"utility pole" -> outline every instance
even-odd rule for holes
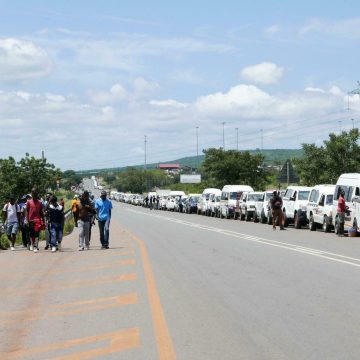
[[[342,132],[342,121],[341,120],[337,121],[339,122],[340,136]]]
[[[360,95],[360,82],[358,81],[357,81],[359,88],[357,88],[353,90],[348,92],[348,106],[347,110],[350,111],[350,95]]]
[[[198,144],[198,134],[199,126],[196,126],[196,145],[197,161],[197,169],[199,169],[199,159]]]
[[[352,123],[352,128],[354,131],[354,119],[353,118],[351,119]]]
[[[44,150],[42,150],[42,161],[45,161],[45,157]]]
[[[226,122],[222,122],[223,130],[223,151],[225,151],[225,126]]]
[[[290,170],[289,165],[289,161],[288,159],[286,163],[287,167],[287,186],[289,186],[290,180]]]
[[[263,153],[263,129],[260,129],[261,141],[261,153]]]
[[[144,135],[144,147],[145,151],[144,156],[144,163],[145,179],[145,183],[146,191],[148,191],[148,186],[147,169],[147,137],[148,136]]]
[[[240,129],[236,128],[235,128],[236,132],[236,150],[239,151],[239,146],[238,131]]]
[[[144,167],[145,172],[147,169],[147,137],[148,136],[144,135],[144,144],[145,152]]]

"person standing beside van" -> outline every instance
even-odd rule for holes
[[[338,213],[339,223],[338,236],[343,236],[344,234],[345,215],[346,213],[346,204],[345,197],[344,199],[345,194],[344,190],[340,190],[340,195],[338,200],[337,215]]]
[[[281,198],[277,191],[275,191],[274,190],[272,199],[270,201],[272,213],[272,219],[273,229],[276,230],[276,224],[277,220],[279,221],[280,229],[280,230],[284,230],[284,222],[282,208],[283,203]]]

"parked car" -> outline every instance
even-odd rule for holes
[[[175,202],[174,211],[176,212],[180,212],[180,203],[182,203],[182,212],[184,212],[184,210],[187,198],[189,197],[185,196],[183,197],[177,197],[175,198]]]
[[[216,192],[221,192],[220,189],[212,188],[205,188],[203,192],[200,199],[199,200],[197,210],[197,214],[200,215],[198,214],[206,215],[209,208],[209,201],[210,195]]]
[[[307,205],[307,217],[309,220],[309,230],[314,231],[318,228],[322,228],[324,232],[328,232],[332,229],[333,225],[332,220],[333,204],[333,200],[335,185],[318,185],[313,188],[310,194],[309,201]]]
[[[263,195],[259,200],[255,202],[254,222],[259,222],[259,221],[264,224],[267,222],[268,214],[270,210],[270,206],[269,201],[272,197],[273,193],[272,191],[266,191],[262,193]]]
[[[214,217],[219,217],[220,210],[221,192],[220,190],[220,194],[212,194],[210,195],[209,204],[209,216]]]
[[[346,204],[348,211],[345,217],[345,221],[344,230],[349,230],[350,228],[354,228],[359,232],[360,216],[360,173],[345,173],[340,176],[336,184],[334,193],[333,206],[333,212],[332,210],[334,228],[337,235],[339,227],[339,219],[337,213],[338,200],[342,189],[345,193],[345,198]]]
[[[171,196],[170,196],[168,197],[167,198],[166,203],[165,208],[166,206],[166,210],[170,211],[174,211],[175,209],[175,198]]]
[[[283,198],[283,202],[284,224],[286,228],[289,224],[289,223],[293,223],[295,228],[299,229],[300,228],[308,223],[307,214],[306,216],[307,205],[312,187],[294,186],[289,186],[286,190]]]
[[[256,211],[255,213],[256,206],[256,202],[263,198],[263,192],[250,192],[246,193],[244,192],[241,199],[240,206],[240,220],[244,220],[249,221],[254,218]]]
[[[222,190],[220,205],[220,212],[219,210],[220,217],[224,217],[228,218],[232,217],[236,220],[239,216],[240,212],[239,200],[243,192],[247,192],[254,191],[252,187],[247,185],[225,185]]]
[[[197,209],[198,201],[200,200],[201,196],[201,194],[190,194],[188,199],[185,205],[185,211],[187,214],[196,213],[197,213]]]

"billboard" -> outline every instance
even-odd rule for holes
[[[185,174],[181,174],[180,177],[180,183],[189,184],[194,184],[201,183],[201,175],[199,174],[195,174],[189,175]]]

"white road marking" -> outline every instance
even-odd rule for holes
[[[124,208],[127,211],[164,220],[173,222],[191,227],[214,232],[229,236],[270,246],[286,249],[308,255],[319,257],[324,259],[357,267],[360,267],[360,259],[334,253],[306,247],[279,241],[258,237],[246,234],[205,225],[198,224],[183,220],[176,219],[162,215],[158,215],[154,213],[148,213],[132,209]]]

